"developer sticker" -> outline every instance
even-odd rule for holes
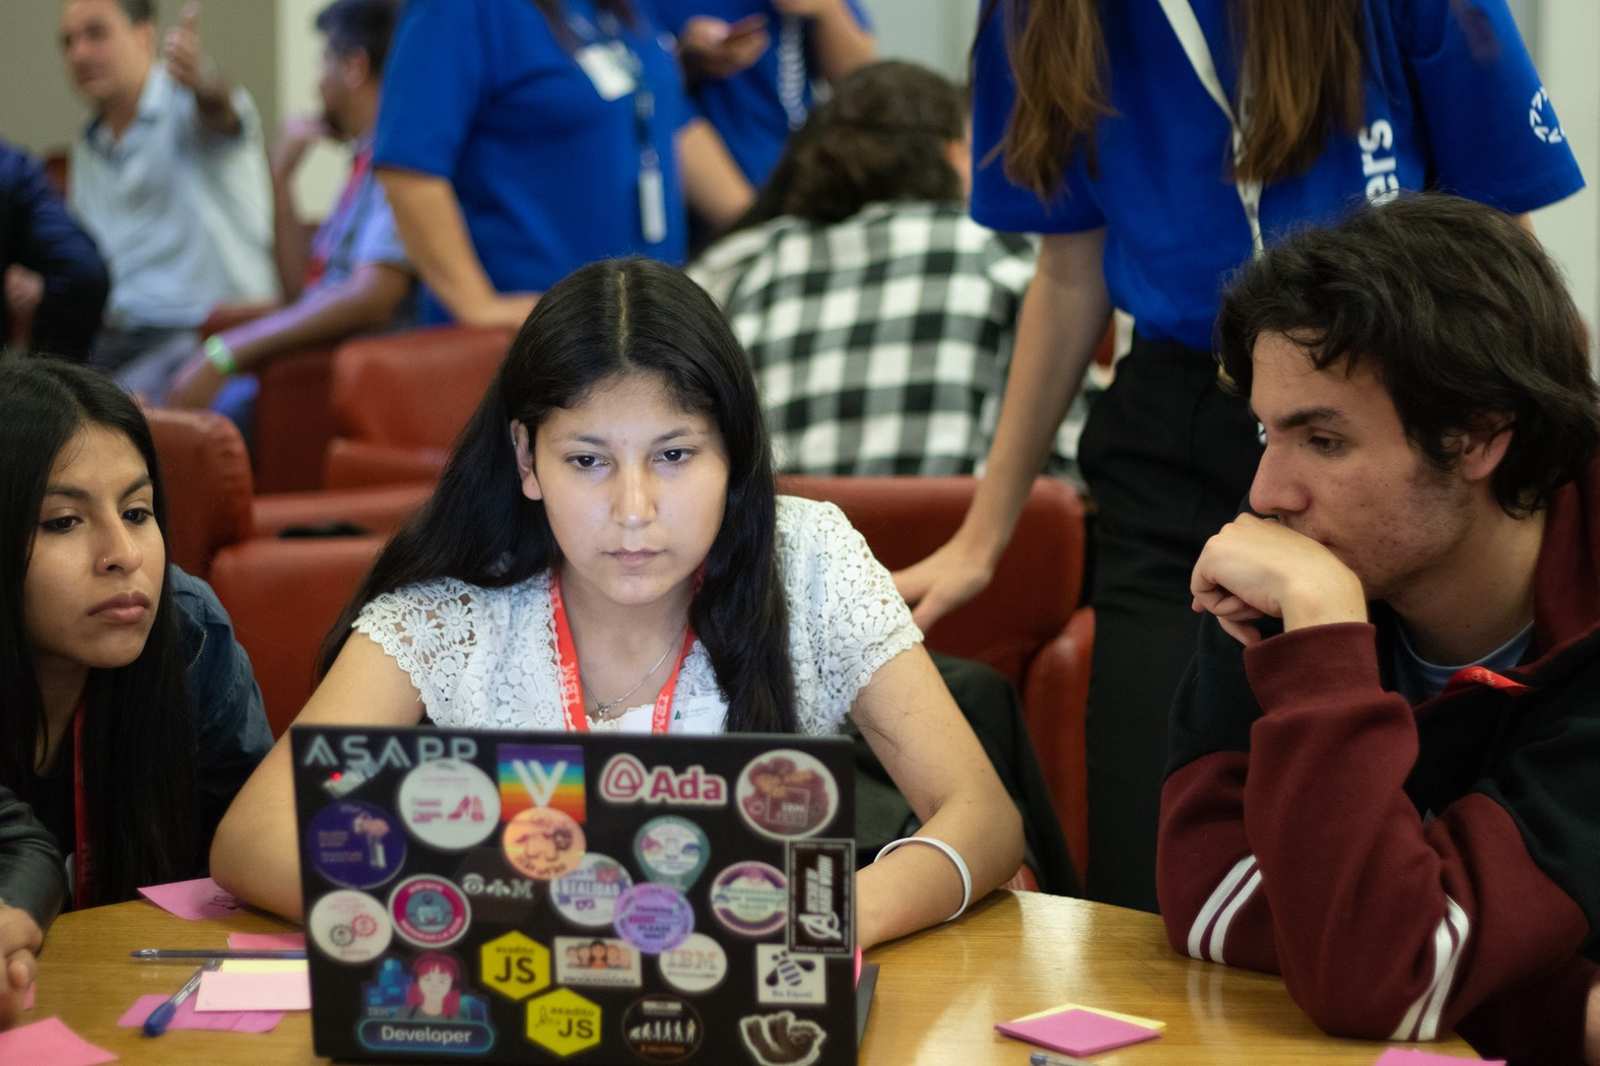
[[[645,1061],[655,1063],[677,1063],[689,1057],[698,1049],[703,1037],[703,1027],[699,1015],[687,1002],[674,996],[652,995],[638,1000],[628,1008],[623,1019],[623,1035],[630,1049]]]
[[[389,899],[389,911],[398,934],[407,941],[419,947],[434,948],[452,944],[463,935],[470,921],[470,906],[459,888],[447,880],[431,875],[416,875],[401,881],[392,892]]]
[[[351,964],[365,963],[381,955],[389,946],[392,935],[391,923],[382,905],[374,898],[362,892],[350,890],[338,890],[323,896],[312,906],[305,923],[311,940],[324,955],[335,961]]]
[[[433,847],[445,850],[463,850],[482,842],[498,827],[500,796],[489,776],[470,762],[447,758],[422,763],[407,773],[398,789],[397,802],[402,820],[417,839]]]
[[[794,839],[812,836],[826,827],[832,820],[839,806],[839,793],[834,777],[821,761],[806,753],[790,749],[778,749],[756,757],[741,772],[736,789],[736,804],[745,822],[760,835],[775,839]]]
[[[605,855],[591,852],[587,854],[575,869],[556,878],[550,885],[551,903],[560,914],[573,924],[590,929],[610,928],[613,924],[617,901],[633,884],[631,876],[619,862]]]
[[[783,928],[788,912],[788,880],[783,872],[768,864],[754,861],[741,861],[728,866],[717,875],[712,884],[709,899],[713,915],[724,927],[737,934],[751,937],[767,935]]]
[[[618,935],[644,953],[653,955],[681,944],[693,930],[694,920],[693,908],[682,894],[669,886],[652,883],[641,883],[624,893],[617,903],[614,927]]]
[[[586,841],[583,831],[569,814],[549,808],[530,808],[518,814],[506,824],[502,840],[504,853],[510,865],[525,876],[537,880],[549,881],[577,868],[586,850]]]
[[[692,821],[678,816],[662,816],[646,821],[634,838],[634,856],[646,880],[669,884],[686,892],[699,877],[708,862],[710,854],[709,840],[705,831]]]
[[[791,951],[836,955],[853,955],[853,922],[854,840],[795,840],[786,848],[789,886],[789,914],[787,944]]]
[[[495,1035],[484,999],[465,985],[462,963],[455,955],[429,951],[407,962],[394,956],[383,960],[373,981],[363,984],[360,1017],[356,1029],[359,1042],[370,1051],[396,1051],[441,1054],[480,1054],[494,1047]]]
[[[329,881],[350,888],[371,888],[390,880],[405,863],[406,843],[389,813],[369,803],[348,800],[329,804],[312,817],[305,839],[307,856],[313,868]]]
[[[581,937],[555,937],[553,945],[557,983],[564,985],[625,988],[639,988],[642,982],[641,954],[633,945],[617,938]]]
[[[687,938],[682,944],[661,953],[657,961],[661,975],[668,984],[679,991],[691,994],[702,994],[719,986],[727,974],[728,964],[726,952],[720,943],[704,934],[696,933]]]

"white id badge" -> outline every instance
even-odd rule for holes
[[[602,99],[608,102],[616,100],[634,91],[636,84],[635,76],[630,72],[625,46],[619,42],[586,45],[576,53],[576,60]]]
[[[639,193],[642,236],[646,243],[656,244],[664,241],[667,235],[667,224],[663,174],[659,166],[648,166],[641,169],[639,177]]]

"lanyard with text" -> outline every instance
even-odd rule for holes
[[[73,896],[75,909],[82,909],[88,905],[92,869],[88,830],[87,807],[88,799],[84,785],[83,732],[86,709],[81,702],[73,717],[73,765],[75,855],[73,860],[74,872]]]
[[[589,732],[589,726],[577,656],[558,576],[552,573],[550,583],[550,593],[556,631],[559,681],[567,732]],[[692,628],[686,628],[683,642],[677,659],[655,702],[651,723],[651,733],[664,734],[668,732],[671,707],[681,669],[693,646],[695,638]]]
[[[1164,13],[1202,85],[1227,118],[1232,131],[1232,146],[1235,165],[1239,162],[1243,148],[1243,122],[1247,108],[1248,93],[1242,90],[1240,108],[1237,117],[1222,88],[1211,53],[1198,20],[1188,0],[1158,0]],[[1259,181],[1245,181],[1235,178],[1235,187],[1249,226],[1252,241],[1253,255],[1259,256],[1264,248],[1259,215],[1263,183]]]
[[[614,15],[606,11],[598,16],[599,28],[576,12],[567,18],[569,29],[582,43],[574,57],[604,102],[610,102],[632,94],[634,134],[640,157],[638,187],[641,236],[649,244],[659,244],[668,236],[665,185],[660,156],[654,144],[652,129],[655,116],[655,96],[647,84],[643,60],[627,42],[621,25]]]

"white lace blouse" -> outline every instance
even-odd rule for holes
[[[427,716],[439,726],[560,731],[563,725],[548,571],[511,586],[490,589],[448,578],[419,583],[379,596],[365,606],[352,626],[378,644],[404,670],[420,694]],[[834,504],[782,496],[777,500],[777,551],[788,610],[798,728],[807,735],[835,732],[859,692],[882,665],[923,638],[888,573],[844,515]],[[697,640],[684,664],[674,696],[671,733],[721,733],[727,708],[706,649]],[[654,694],[645,702],[599,728],[648,733]]]

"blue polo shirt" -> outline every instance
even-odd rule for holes
[[[1213,325],[1226,275],[1251,257],[1251,233],[1234,187],[1223,179],[1231,148],[1228,121],[1201,85],[1156,0],[1124,0],[1101,8],[1110,65],[1111,116],[1097,124],[1098,171],[1092,175],[1082,152],[1068,163],[1063,192],[1047,203],[1006,179],[1001,159],[983,162],[1001,138],[1015,93],[1000,15],[981,28],[975,59],[973,217],[999,230],[1063,233],[1107,227],[1103,271],[1114,304],[1133,315],[1142,334],[1210,351]],[[1268,184],[1260,201],[1263,236],[1268,243],[1303,224],[1332,220],[1363,198],[1378,200],[1400,189],[1449,191],[1517,214],[1545,206],[1578,190],[1584,181],[1504,0],[1365,0],[1365,118],[1356,135],[1336,134],[1308,173]],[[1229,47],[1227,0],[1192,0],[1225,90],[1232,99],[1239,66]]]
[[[621,29],[621,37],[638,59],[656,105],[645,134],[660,159],[666,206],[666,238],[656,243],[644,240],[640,203],[641,147],[632,92],[617,93],[615,78],[592,80],[576,57],[583,48],[608,46],[593,0],[568,0],[562,5],[572,20],[571,43],[560,40],[533,0],[409,0],[387,65],[375,142],[375,165],[433,174],[451,180],[476,251],[494,287],[500,292],[545,291],[572,270],[599,259],[636,253],[679,264],[686,253],[686,216],[673,141],[687,114],[677,66],[647,22]],[[447,321],[443,307],[428,293],[422,312],[425,322]]]
[[[692,87],[693,102],[717,131],[746,177],[757,186],[765,182],[782,152],[791,131],[791,117],[781,89],[783,64],[781,30],[783,16],[770,0],[644,0],[656,15],[657,24],[676,36],[691,17],[698,15],[715,17],[731,23],[754,14],[766,15],[770,46],[752,66],[728,78],[703,80]],[[795,79],[798,110],[795,119],[802,120],[812,103],[811,81],[823,80],[809,32],[810,20],[803,20],[802,45],[793,59],[803,63],[803,76]],[[845,0],[858,25],[870,30],[872,23],[860,0]]]

